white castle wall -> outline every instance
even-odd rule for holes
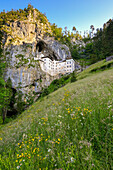
[[[53,60],[53,61],[49,58],[45,58],[45,57],[41,59],[40,62],[41,69],[45,72],[51,75],[52,76],[54,76],[60,73],[63,74],[70,73],[74,71],[75,69],[75,63],[73,59],[69,59],[64,61],[59,61]]]

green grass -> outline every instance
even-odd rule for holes
[[[16,119],[7,124],[0,127],[0,132],[1,136],[0,139],[1,145],[0,149],[1,155],[0,159],[1,163],[1,169],[5,170],[14,169],[24,169],[28,170],[37,169],[67,169],[71,170],[76,169],[96,169],[94,170],[106,169],[108,170],[113,168],[112,159],[112,145],[113,147],[112,138],[113,128],[112,124],[113,114],[113,68],[112,69],[97,73],[83,79],[77,81],[73,83],[70,83],[47,96],[39,100],[30,107],[24,112]]]
[[[81,79],[86,77],[92,75],[92,72],[94,75],[96,71],[97,72],[105,70],[111,68],[109,67],[113,67],[113,60],[105,62],[107,61],[105,60],[103,60],[98,62],[94,64],[93,64],[86,69],[80,73],[78,74],[78,78],[76,79]]]

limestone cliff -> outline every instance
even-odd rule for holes
[[[12,17],[7,18],[6,22],[3,25],[2,29],[4,33],[4,38],[3,42],[5,45],[6,46],[11,44],[14,45],[19,45],[25,43],[31,43],[35,41],[37,41],[41,38],[44,38],[44,36],[51,35],[52,35],[50,23],[48,21],[45,15],[41,13],[36,9],[31,9],[33,10],[29,10],[27,13],[25,12],[19,16],[19,14],[17,13],[15,13],[10,16],[14,15],[15,17],[15,19],[9,19]],[[3,17],[3,16],[1,18],[5,19]],[[26,15],[24,14],[25,13],[26,13]]]
[[[54,79],[59,78],[59,75],[53,76],[50,75],[42,71],[41,67],[39,62],[41,58],[41,55],[51,58],[53,60],[64,60],[71,57],[71,55],[69,49],[66,45],[63,45],[53,39],[52,35],[51,26],[46,17],[37,10],[35,9],[31,9],[29,10],[25,10],[21,18],[19,13],[11,13],[14,14],[13,20],[8,18],[3,25],[2,30],[4,34],[3,42],[4,46],[4,54],[6,58],[8,65],[5,76],[6,81],[10,76],[12,83],[13,88],[16,89],[21,86],[21,90],[24,94],[26,93],[30,95],[33,95],[33,91],[39,93],[41,92],[42,88],[43,88],[49,85]],[[3,16],[1,16],[1,18],[3,21]]]

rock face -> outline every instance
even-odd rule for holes
[[[70,53],[68,49],[69,48],[64,45],[62,45],[57,42],[56,41],[49,38],[45,39],[47,40],[42,40],[36,41],[32,43],[25,43],[22,45],[10,45],[5,48],[4,53],[6,56],[8,64],[8,67],[6,73],[6,80],[10,77],[11,79],[13,88],[15,88],[15,89],[20,85],[23,93],[34,92],[32,91],[38,92],[40,93],[42,89],[43,88],[47,87],[53,80],[59,78],[59,75],[53,76],[43,72],[40,66],[40,62],[41,56],[43,56],[47,57],[47,56],[53,60],[64,60],[69,57],[70,57]]]
[[[71,57],[71,55],[69,49],[66,45],[63,45],[56,41],[51,37],[49,36],[52,34],[51,29],[51,27],[46,17],[43,18],[45,22],[42,23],[40,19],[38,20],[36,18],[40,16],[38,12],[34,9],[32,13],[33,14],[29,13],[27,19],[21,21],[21,20],[12,21],[12,22],[8,21],[4,24],[2,29],[4,33],[4,37],[3,41],[4,47],[4,54],[6,57],[8,65],[6,72],[5,78],[6,80],[10,77],[12,84],[13,88],[16,89],[19,87],[24,94],[33,95],[33,91],[34,92],[40,93],[41,92],[43,88],[47,87],[53,80],[59,78],[59,75],[53,76],[50,75],[42,71],[40,66],[40,62],[39,62],[42,56],[44,57],[48,57],[52,60],[57,60],[62,61],[67,59]]]
[[[34,43],[32,42],[37,41],[41,38],[44,38],[44,36],[50,35],[52,34],[51,29],[51,27],[46,17],[44,16],[34,9],[32,13],[32,15],[30,11],[29,14],[27,17],[27,18],[22,19],[18,19],[14,21],[6,21],[8,22],[4,24],[2,30],[3,28],[4,34],[4,38],[3,42],[5,45],[6,46],[11,44],[15,45],[19,45],[24,43]]]
[[[109,61],[113,59],[113,56],[110,56],[106,58],[106,61]]]

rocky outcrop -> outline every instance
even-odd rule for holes
[[[106,61],[108,61],[113,60],[113,55],[108,57],[107,56]]]
[[[11,44],[15,45],[19,45],[25,43],[31,43],[35,41],[37,41],[41,38],[44,38],[44,36],[50,35],[52,34],[51,29],[51,27],[46,17],[41,14],[34,9],[33,12],[32,16],[30,11],[27,19],[21,20],[23,19],[12,21],[14,22],[8,21],[3,25],[2,29],[4,33],[4,38],[3,42],[5,45],[6,46]],[[43,17],[43,21],[42,18],[39,17]]]
[[[70,57],[70,53],[68,47],[64,45],[62,45],[57,42],[56,41],[49,38],[47,39],[46,37],[46,40],[42,40],[36,41],[32,43],[25,43],[22,45],[10,45],[5,48],[4,53],[7,59],[8,65],[8,66],[5,77],[6,77],[6,81],[10,76],[10,80],[11,78],[13,88],[18,88],[16,87],[20,86],[23,93],[30,92],[32,93],[33,91],[41,93],[40,92],[41,90],[49,85],[54,79],[59,78],[59,75],[54,76],[48,75],[50,74],[45,73],[41,70],[40,63],[41,57],[43,56],[51,58],[53,60],[64,60],[69,57]]]
[[[40,20],[40,13],[34,9],[32,13],[30,11],[27,19],[23,20],[7,21],[4,26],[3,24],[2,30],[4,33],[4,37],[3,41],[4,47],[4,54],[6,57],[8,65],[5,76],[6,81],[10,76],[10,78],[12,82],[12,86],[15,90],[19,88],[22,92],[24,94],[28,94],[29,96],[33,95],[33,92],[39,93],[41,92],[43,88],[47,87],[53,80],[59,78],[60,75],[52,76],[47,73],[43,72],[40,66],[40,61],[42,57],[47,57],[51,59],[52,60],[57,60],[62,61],[67,59],[71,57],[71,55],[69,49],[66,45],[63,45],[56,41],[55,41],[53,37],[49,36],[52,35],[51,27],[46,17],[44,16]]]

